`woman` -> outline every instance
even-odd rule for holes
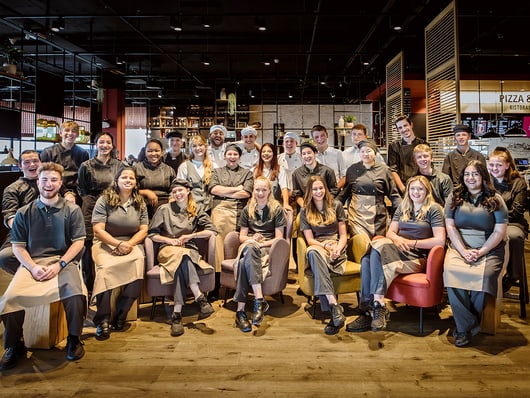
[[[95,139],[96,149],[96,154],[93,158],[86,161],[81,164],[78,172],[78,184],[82,201],[82,208],[87,236],[85,242],[85,250],[82,263],[86,286],[88,290],[92,291],[94,281],[93,266],[91,255],[91,250],[93,238],[92,219],[92,215],[95,203],[98,198],[105,189],[111,186],[118,171],[123,163],[113,156],[114,145],[113,144],[113,136],[108,133],[104,132],[98,134]]]
[[[508,211],[501,196],[496,193],[485,164],[480,161],[471,160],[460,175],[458,184],[446,202],[445,211],[447,233],[450,243],[444,262],[444,284],[447,288],[448,296],[456,326],[453,336],[457,347],[466,346],[480,330],[480,319],[485,304],[486,294],[497,296],[497,280],[503,266],[505,255],[505,242],[508,219]]]
[[[314,295],[319,297],[322,311],[331,311],[331,320],[325,328],[325,333],[331,335],[337,333],[344,324],[345,318],[342,307],[338,303],[330,273],[344,274],[347,259],[345,249],[347,238],[346,216],[342,204],[338,201],[334,200],[323,178],[319,176],[311,176],[304,197],[304,206],[301,210],[300,217],[300,229],[303,233],[308,245],[306,255],[308,263],[314,276]]]
[[[243,210],[239,221],[240,229],[239,239],[241,244],[238,257],[234,265],[237,278],[237,285],[233,301],[237,302],[236,324],[242,332],[250,332],[252,328],[245,312],[245,306],[248,293],[251,287],[254,295],[254,307],[251,319],[252,325],[260,325],[263,319],[264,314],[269,308],[268,303],[264,300],[261,285],[269,270],[268,261],[268,256],[271,246],[275,240],[283,238],[286,222],[284,214],[279,202],[271,196],[271,182],[265,176],[258,176],[254,183],[253,194],[248,204]]]
[[[425,268],[426,262],[430,249],[437,245],[445,246],[446,236],[444,222],[443,209],[434,199],[430,182],[426,177],[420,175],[409,178],[406,188],[407,195],[396,211],[386,234],[386,238],[378,239],[372,242],[372,249],[369,254],[363,257],[361,261],[361,295],[359,307],[362,314],[352,322],[347,325],[346,330],[352,332],[361,332],[371,329],[375,331],[384,329],[389,318],[389,312],[385,305],[384,298],[388,288],[397,274],[404,274],[422,272]]]
[[[271,183],[271,187],[274,199],[278,201],[282,201],[282,193],[279,184],[280,167],[278,162],[277,149],[272,143],[264,143],[260,150],[260,154],[258,163],[254,171],[254,176],[255,180],[259,176],[265,176]]]
[[[201,259],[195,240],[203,238],[208,239],[213,235],[218,234],[210,218],[204,210],[196,204],[190,192],[191,188],[187,180],[177,180],[171,194],[174,200],[159,207],[150,223],[149,230],[149,235],[153,241],[161,244],[157,256],[161,269],[161,282],[165,284],[174,283],[174,308],[172,316],[171,335],[176,337],[184,333],[181,311],[186,299],[187,289],[189,287],[200,307],[199,318],[206,318],[215,311],[199,288],[199,278],[195,267],[199,267],[207,272],[214,272],[213,267]]]
[[[96,340],[107,340],[110,336],[110,324],[117,330],[123,330],[125,325],[125,319],[132,305],[139,295],[141,290],[144,271],[144,251],[141,244],[147,235],[148,227],[148,219],[146,206],[142,197],[138,192],[136,174],[134,168],[124,167],[116,174],[113,186],[105,190],[95,205],[92,218],[95,240],[92,250],[92,255],[96,270],[96,274],[92,299],[96,301],[97,309],[93,321],[96,326]],[[110,320],[111,310],[111,298],[112,290],[117,287],[123,287],[117,302],[116,314],[114,319]]]
[[[508,209],[508,219],[507,234],[509,238],[509,243],[510,255],[507,269],[507,273],[503,280],[503,289],[505,292],[509,290],[512,284],[516,282],[523,276],[522,271],[524,264],[523,260],[524,252],[524,241],[528,233],[529,226],[524,214],[526,206],[527,196],[527,185],[525,180],[517,170],[513,157],[507,149],[503,147],[498,147],[489,155],[488,165],[488,169],[493,179],[494,187],[503,199]]]
[[[187,180],[190,184],[192,188],[191,193],[196,204],[201,206],[205,211],[209,213],[211,205],[211,197],[207,188],[212,176],[213,168],[213,164],[209,158],[207,149],[206,142],[202,136],[197,135],[192,137],[190,142],[192,153],[191,158],[180,165],[177,174],[177,179]]]
[[[147,205],[149,218],[151,219],[157,207],[168,202],[171,191],[175,185],[177,177],[173,168],[162,162],[163,146],[161,142],[157,139],[151,139],[146,143],[145,159],[135,165],[138,178],[139,191],[146,201]]]
[[[401,197],[393,179],[391,171],[387,165],[383,163],[376,162],[377,146],[371,141],[365,140],[358,143],[361,161],[352,165],[347,169],[345,186],[337,198],[344,203],[350,198],[348,213],[348,223],[350,235],[361,233],[368,235],[370,239],[377,235],[385,235],[386,233],[388,215],[385,197],[391,200],[393,212],[398,208],[401,202]]]

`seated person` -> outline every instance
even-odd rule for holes
[[[16,213],[11,232],[13,251],[21,265],[0,300],[0,315],[5,327],[4,340],[5,352],[0,362],[0,371],[15,367],[19,358],[27,355],[23,339],[23,329],[25,308],[55,302],[61,300],[65,310],[68,329],[67,352],[67,360],[74,361],[83,357],[85,351],[80,340],[87,306],[87,293],[77,258],[84,246],[85,230],[83,217],[80,207],[62,198],[59,194],[62,183],[63,166],[50,162],[42,164],[38,171],[38,186],[40,195],[38,199],[23,207]]]

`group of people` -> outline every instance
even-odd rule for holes
[[[214,312],[210,302],[218,297],[224,237],[231,231],[239,231],[240,248],[234,264],[237,286],[234,296],[237,308],[234,320],[241,331],[248,332],[261,323],[269,307],[260,288],[268,271],[267,255],[275,239],[285,239],[286,211],[297,213],[295,228],[308,243],[305,259],[298,259],[298,266],[307,266],[314,275],[314,290],[323,310],[330,311],[330,320],[325,329],[326,334],[335,334],[347,323],[330,278],[345,271],[347,237],[361,233],[372,239],[371,248],[361,262],[360,316],[346,325],[349,332],[384,329],[390,316],[383,297],[396,274],[422,271],[430,248],[449,241],[444,276],[456,325],[455,344],[464,347],[478,331],[486,294],[496,294],[496,278],[504,263],[506,236],[510,237],[509,281],[516,282],[522,270],[522,245],[529,226],[524,222],[526,183],[518,173],[509,151],[498,147],[486,161],[482,155],[469,147],[470,128],[458,125],[454,130],[457,149],[448,155],[442,173],[433,168],[431,147],[414,134],[412,122],[405,115],[395,121],[403,140],[389,146],[387,165],[362,124],[352,127],[352,146],[343,153],[329,146],[326,128],[317,124],[311,131],[313,142],[301,142],[298,135],[288,132],[283,135],[283,154],[272,144],[256,145],[257,132],[252,126],[241,130],[242,142],[225,142],[226,128],[220,125],[211,126],[209,144],[200,136],[191,137],[189,159],[182,152],[182,135],[178,132],[167,134],[167,153],[161,140],[150,138],[139,161],[133,165],[117,160],[112,135],[104,132],[95,138],[96,155],[89,160],[88,153],[75,144],[80,129],[74,121],[62,125],[62,141],[38,153],[32,150],[21,152],[19,164],[24,176],[5,189],[1,210],[10,234],[0,253],[0,266],[14,277],[0,301],[0,314],[5,327],[5,350],[0,369],[12,368],[26,352],[22,337],[24,307],[61,300],[65,307],[68,329],[67,359],[78,360],[85,354],[80,337],[89,297],[97,309],[93,319],[99,341],[126,327],[126,316],[141,290],[145,258],[143,242],[147,236],[158,245],[157,258],[161,268],[161,282],[174,285],[170,335],[183,335],[182,310],[189,288],[199,306],[199,318],[206,318]],[[215,264],[207,264],[198,252],[197,239],[217,239]],[[215,290],[202,292],[197,270],[215,273]],[[255,298],[250,320],[244,308],[250,291]],[[111,312],[111,292],[121,287],[115,311]]]

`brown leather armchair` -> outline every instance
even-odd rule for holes
[[[273,243],[270,250],[269,259],[269,271],[262,284],[262,290],[264,295],[269,296],[279,293],[282,304],[284,303],[283,295],[282,291],[286,286],[288,274],[290,254],[290,236],[292,235],[293,215],[292,211],[285,211],[286,225],[284,235],[285,239],[278,240]],[[224,247],[225,260],[222,261],[221,267],[220,284],[226,288],[224,303],[226,304],[230,290],[236,290],[236,279],[234,275],[234,269],[233,265],[239,249],[239,233],[234,231],[225,236]]]
[[[173,296],[174,292],[174,284],[162,284],[160,278],[160,267],[157,262],[157,256],[159,244],[153,241],[148,237],[144,241],[146,256],[146,265],[145,284],[147,294],[152,297],[152,306],[150,315],[150,319],[153,319],[157,298],[160,297],[163,305],[166,296]],[[198,239],[196,240],[200,253],[209,264],[215,264],[215,234],[208,239]],[[205,293],[213,290],[215,286],[215,273],[213,270],[207,274],[201,269],[197,270],[200,281],[199,286],[201,292]]]

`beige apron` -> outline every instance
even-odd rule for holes
[[[92,257],[95,265],[96,271],[91,303],[95,304],[96,295],[133,282],[144,278],[144,274],[145,254],[142,245],[135,245],[129,254],[120,256],[112,254],[113,248],[106,244],[99,241],[94,243],[92,250]]]
[[[220,201],[216,207],[212,209],[211,215],[212,223],[216,226],[218,233],[216,236],[216,261],[215,266],[216,272],[221,272],[221,263],[224,259],[224,239],[229,232],[236,230],[237,220],[237,202],[233,201]]]
[[[343,275],[346,269],[347,258],[345,249],[344,248],[340,256],[336,259],[332,261],[327,250],[321,246],[317,245],[312,245],[307,248],[307,252],[312,251],[317,251],[321,256],[324,260],[328,268],[336,274]],[[331,237],[328,239],[323,238],[318,241],[331,241],[338,242],[337,238]],[[306,266],[309,270],[310,273],[310,264],[306,260]],[[306,257],[307,260],[307,253]]]
[[[51,279],[46,281],[39,281],[35,280],[30,272],[24,267],[20,266],[0,300],[0,314],[6,314],[22,310],[26,308],[47,304],[78,295],[88,296],[87,290],[82,277],[81,269],[78,262],[74,260],[68,264],[68,266],[61,270],[58,275]],[[40,265],[49,265],[59,261],[59,256],[37,259],[36,263]]]
[[[213,272],[213,267],[205,261],[202,258],[198,252],[181,246],[172,246],[168,245],[161,248],[158,253],[158,259],[160,267],[160,278],[162,284],[170,284],[173,282],[175,273],[178,269],[184,256],[188,256],[195,265],[200,267],[205,273]]]

